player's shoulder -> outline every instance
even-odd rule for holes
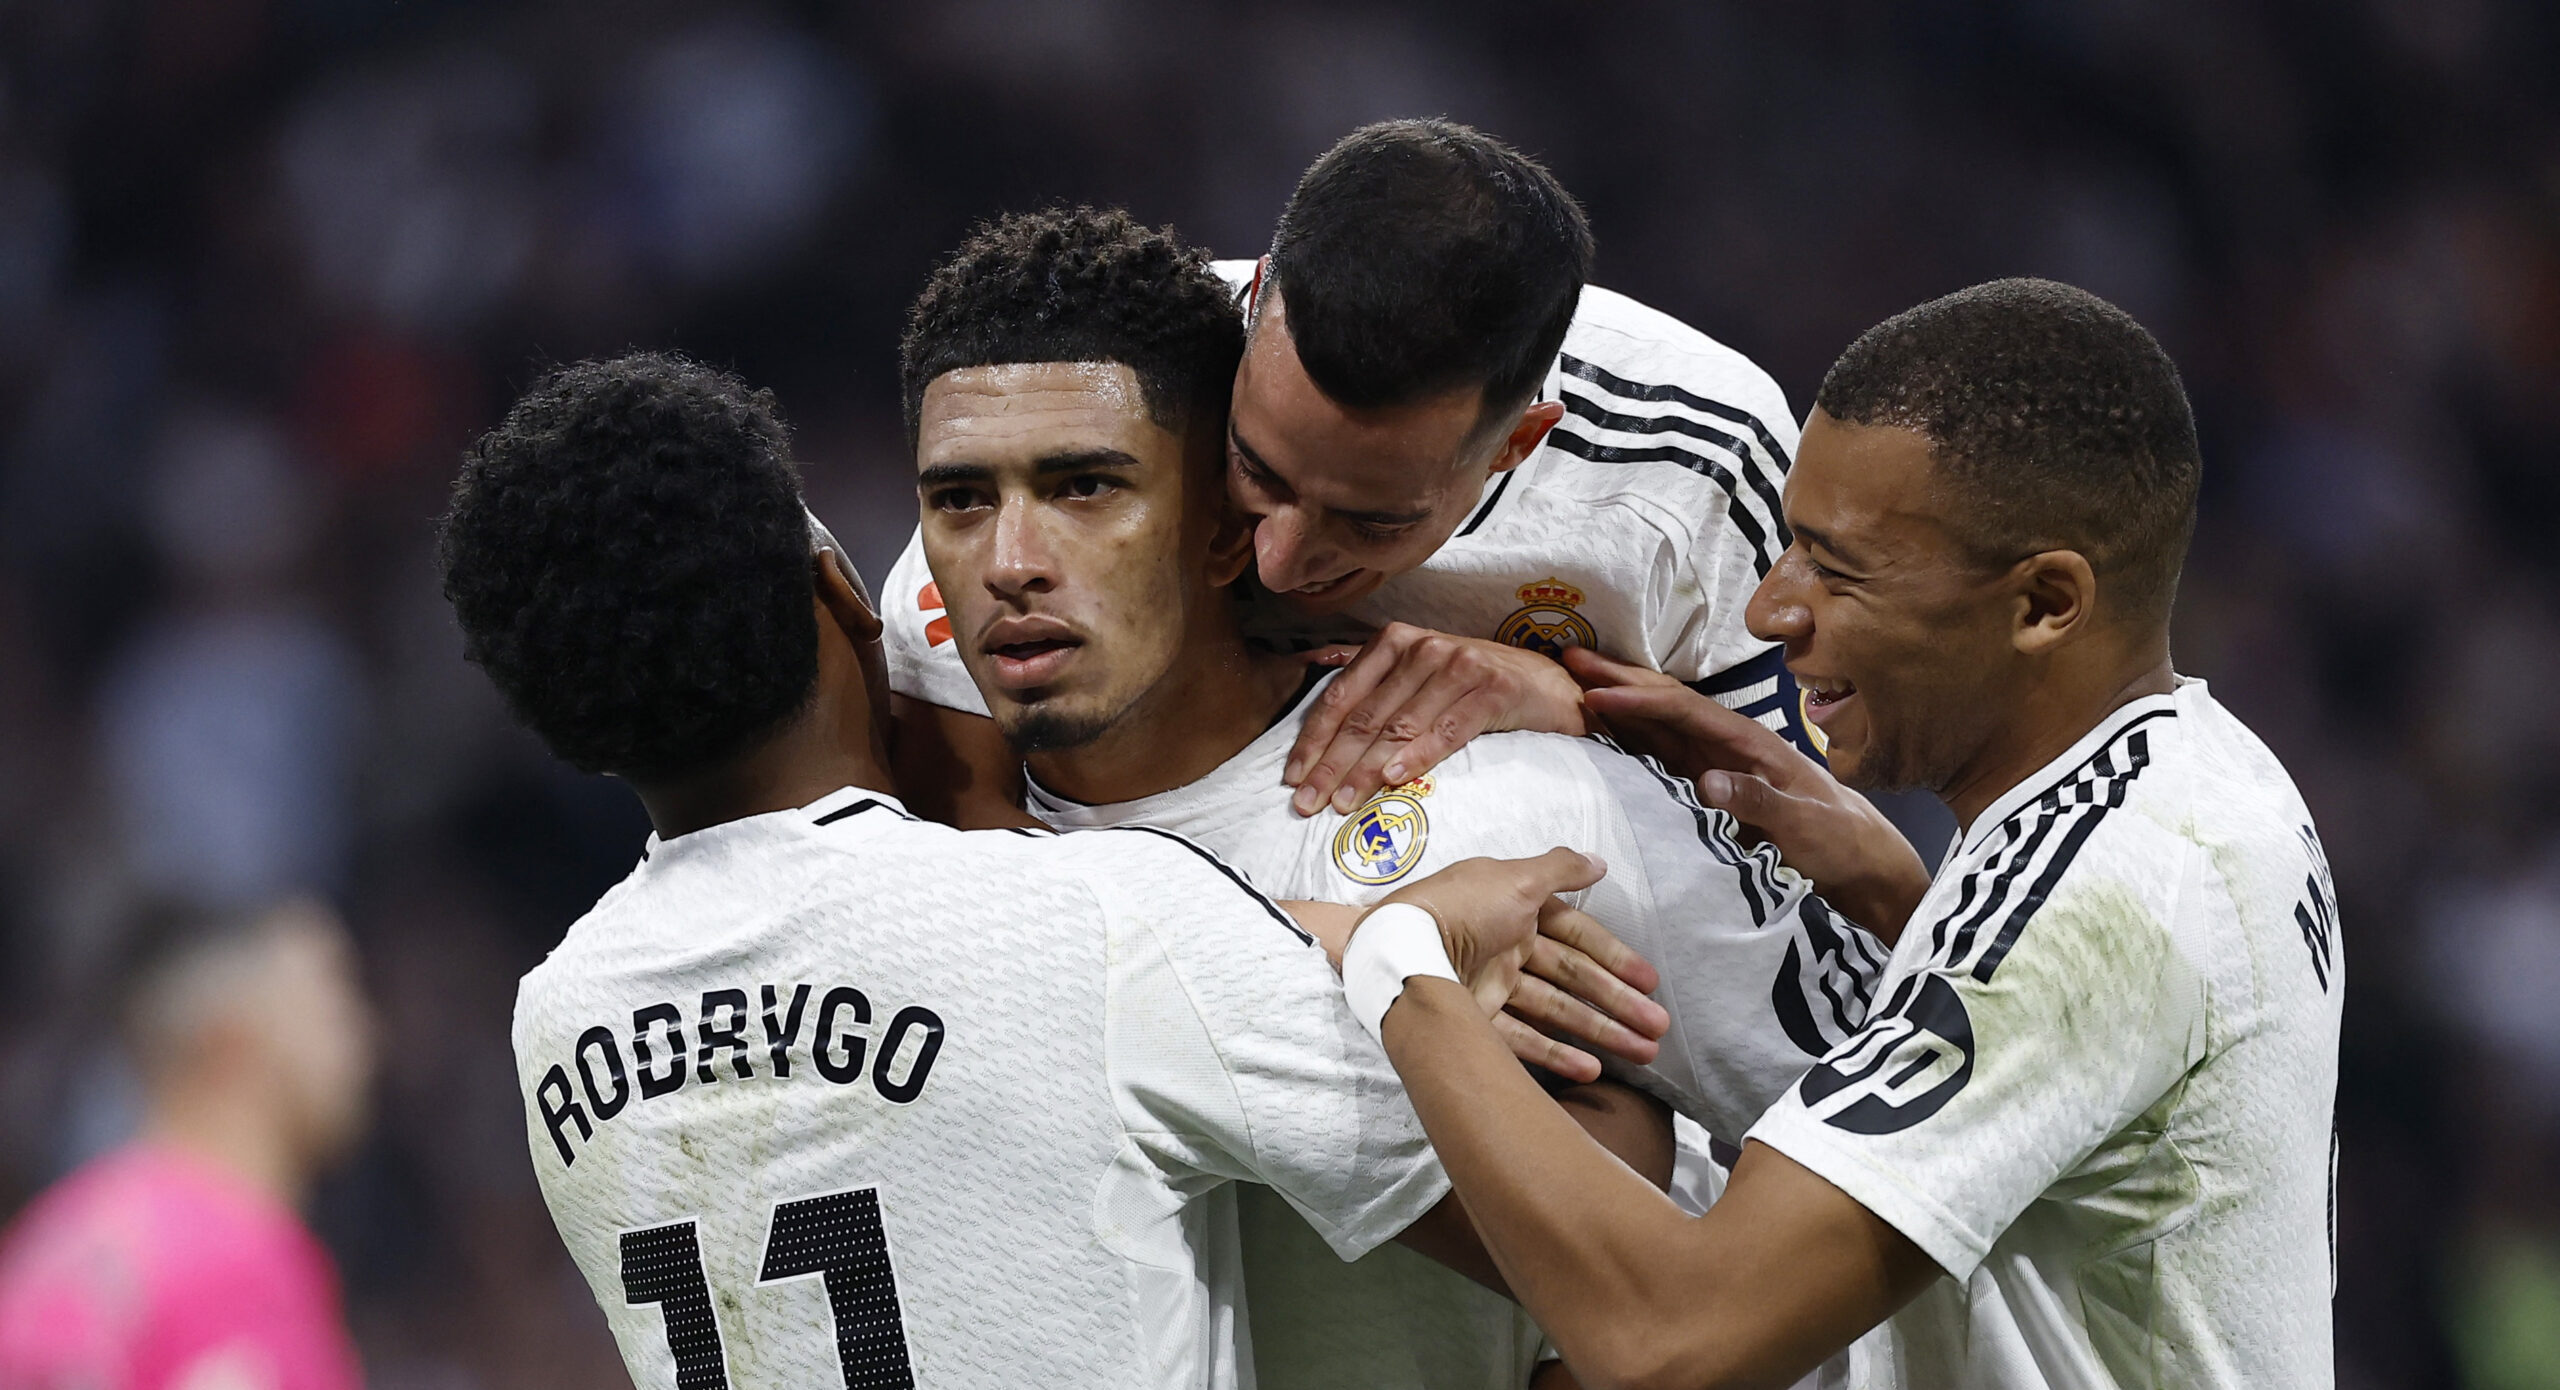
[[[1798,427],[1780,386],[1769,373],[1743,353],[1678,318],[1617,291],[1594,285],[1586,287],[1564,342],[1559,368],[1563,389],[1606,404],[1685,410],[1768,438],[1783,457],[1790,458]]]
[[[1314,939],[1242,870],[1190,836],[1151,825],[1129,824],[1078,830],[1064,835],[1021,832],[1045,843],[1038,851],[1084,881],[1117,927],[1166,928],[1175,941],[1212,941],[1234,931],[1252,938],[1307,944]]]

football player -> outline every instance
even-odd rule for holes
[[[1661,969],[1661,998],[1682,1021],[1639,1081],[1714,1131],[1738,1136],[1805,1067],[1856,1027],[1885,946],[1832,912],[1769,850],[1739,845],[1729,816],[1698,806],[1685,783],[1595,741],[1534,732],[1480,737],[1429,775],[1382,792],[1346,813],[1295,814],[1282,764],[1327,684],[1349,678],[1250,640],[1232,585],[1251,561],[1252,532],[1221,486],[1217,423],[1166,411],[1155,379],[1230,365],[1243,339],[1203,258],[1120,214],[1063,210],[1001,219],[970,239],[935,275],[912,312],[901,369],[916,440],[923,546],[958,649],[998,727],[1025,760],[1030,809],[1061,830],[1154,825],[1194,838],[1282,897],[1367,905],[1424,870],[1477,855],[1514,856],[1569,844],[1603,853],[1615,869],[1584,901],[1592,915]],[[1245,1195],[1245,1248],[1258,1371],[1265,1386],[1521,1385],[1540,1339],[1510,1304],[1391,1251],[1344,1268],[1316,1231],[1284,1206]],[[1616,1024],[1587,1014],[1575,1029],[1600,1037]]]
[[[1293,918],[1198,845],[1154,830],[1077,836],[955,830],[908,815],[887,770],[877,611],[831,539],[812,525],[770,396],[678,359],[644,355],[565,368],[537,385],[469,452],[442,535],[444,579],[467,645],[516,715],[568,763],[628,780],[655,827],[639,863],[522,983],[513,1033],[532,1153],[546,1201],[641,1387],[1234,1386],[1242,1327],[1231,1192],[1239,1180],[1275,1185],[1349,1258],[1397,1237],[1462,1263],[1482,1260],[1382,1056],[1351,1020],[1324,955]],[[1534,918],[1564,854],[1531,866],[1472,864],[1429,885],[1451,901]],[[1667,1130],[1605,1103],[1579,1109],[1659,1177],[1669,1162]]]
[[[1254,621],[1261,635],[1300,646],[1376,637],[1314,707],[1281,770],[1298,791],[1296,809],[1349,811],[1371,792],[1419,773],[1501,715],[1509,726],[1584,731],[1578,687],[1549,657],[1576,644],[1673,675],[1799,738],[1800,704],[1773,645],[1744,630],[1741,606],[1787,540],[1778,499],[1798,431],[1776,383],[1743,356],[1669,316],[1588,281],[1594,244],[1582,210],[1544,167],[1490,136],[1447,120],[1399,120],[1355,130],[1305,172],[1264,258],[1220,263],[1250,331],[1221,447],[1230,495],[1252,523],[1248,556],[1267,605]],[[884,592],[901,759],[963,794],[928,811],[999,825],[1013,812],[1015,764],[951,641],[950,615],[914,542]]]
[[[1751,603],[1754,630],[1784,642],[1846,784],[1932,790],[1962,828],[1934,878],[1835,854],[1823,882],[1870,878],[1904,925],[1872,1015],[1756,1123],[1724,1197],[1694,1222],[1557,1128],[1447,975],[1498,990],[1504,969],[1471,958],[1508,940],[1465,941],[1452,962],[1428,922],[1371,916],[1351,942],[1345,982],[1394,1059],[1498,1263],[1593,1386],[1774,1384],[1848,1345],[1865,1384],[1985,1387],[2328,1387],[2332,1382],[2334,1102],[2344,967],[2332,881],[2303,799],[2268,747],[2171,661],[2169,621],[2202,471],[2194,424],[2174,364],[2137,322],[2093,295],[2046,281],[1980,285],[1895,316],[1857,339],[1826,376],[1785,498],[1793,542]],[[1750,789],[1767,829],[1818,855],[1837,783],[1687,691],[1582,655],[1596,710],[1694,747],[1683,766]]]

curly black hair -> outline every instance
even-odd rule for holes
[[[742,752],[807,706],[818,669],[810,535],[787,433],[769,392],[671,354],[641,353],[557,369],[540,380],[467,452],[438,543],[444,590],[464,632],[466,657],[486,671],[516,717],[573,766],[643,781],[685,775]]]
[[[1352,409],[1396,406],[1460,388],[1480,388],[1488,419],[1525,406],[1557,357],[1593,265],[1594,242],[1583,210],[1547,169],[1520,151],[1466,125],[1443,119],[1399,119],[1359,127],[1307,169],[1280,218],[1271,250],[1270,281],[1283,298],[1289,335],[1304,371],[1327,396]]]
[[[2194,522],[2202,466],[2194,419],[2174,363],[2152,335],[2124,311],[2084,290],[2045,279],[1991,281],[1923,304],[1870,328],[1841,355],[1821,384],[1816,406],[1837,421],[1913,428],[1930,441],[1933,460],[1962,500],[1963,539],[1985,563],[2002,564],[2046,548],[2077,549],[2114,588],[2105,598],[2130,616],[2161,617],[2169,611]]]
[[[967,367],[1024,363],[1108,361],[1133,370],[1151,419],[1170,430],[1222,420],[1245,339],[1240,312],[1203,252],[1184,244],[1170,228],[1147,229],[1125,212],[1079,206],[1008,215],[983,224],[936,270],[913,306],[901,345],[901,380],[910,444],[916,439],[922,398],[932,380]]]

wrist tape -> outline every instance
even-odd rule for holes
[[[1383,1047],[1382,1019],[1413,976],[1428,976],[1462,984],[1447,954],[1436,919],[1426,909],[1407,903],[1393,903],[1373,910],[1359,924],[1345,952],[1342,971],[1346,997],[1361,1024]]]

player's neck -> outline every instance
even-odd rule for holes
[[[659,837],[666,839],[751,816],[797,809],[848,785],[896,795],[882,730],[887,710],[873,707],[879,696],[854,650],[840,641],[827,641],[822,632],[817,690],[809,705],[763,744],[702,771],[681,777],[632,782]]]
[[[1144,698],[1102,736],[1080,747],[1031,753],[1025,763],[1044,787],[1080,802],[1108,805],[1187,786],[1234,757],[1269,727],[1304,682],[1305,666],[1295,658],[1254,647],[1234,630],[1191,644]]]
[[[1996,801],[2068,751],[2110,715],[2135,699],[2174,691],[2177,680],[2163,633],[2156,645],[2075,671],[2057,671],[2052,678],[2032,684],[2017,710],[1986,743],[1976,762],[1939,793],[1963,832],[1969,835],[1978,817]]]

